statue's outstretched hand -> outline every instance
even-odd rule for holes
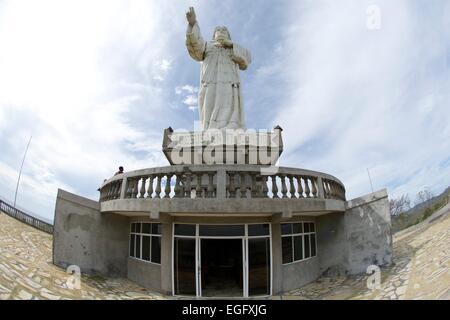
[[[196,15],[193,7],[189,7],[189,11],[186,13],[186,17],[188,22],[190,26],[194,26],[196,22]]]

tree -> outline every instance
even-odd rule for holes
[[[416,200],[416,202],[415,200],[416,205],[424,203],[425,204],[428,206],[429,205],[431,200],[433,197],[433,196],[432,192],[426,189],[423,190],[417,193]]]
[[[398,215],[405,212],[409,210],[410,208],[411,203],[408,194],[404,194],[399,198],[395,199],[391,199],[389,202],[390,206],[390,212],[392,216]]]

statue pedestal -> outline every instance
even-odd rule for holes
[[[244,164],[267,165],[275,165],[283,150],[283,145],[281,133],[282,129],[278,125],[272,132],[249,130],[213,130],[190,132],[175,132],[170,127],[164,130],[163,146],[163,152],[171,165],[188,164],[188,165],[199,164]]]

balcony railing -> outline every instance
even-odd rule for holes
[[[335,199],[345,201],[345,189],[343,185],[336,177],[323,173],[300,169],[280,167],[264,167],[256,165],[213,165],[209,166],[199,165],[186,166],[179,165],[146,169],[129,172],[115,176],[105,182],[100,189],[100,202],[121,199],[144,199],[149,200],[157,198],[189,198],[193,199],[204,198],[264,198],[283,199],[287,198],[304,199],[312,198],[323,199]]]

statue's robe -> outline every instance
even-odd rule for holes
[[[200,33],[200,29],[197,22],[193,27],[188,26],[186,37],[186,46],[191,57],[197,61],[201,62],[201,77],[198,100],[200,118],[203,130],[212,129],[245,129],[245,122],[242,97],[241,93],[240,84],[239,70],[245,70],[251,62],[250,52],[246,49],[234,43],[232,48],[225,48],[215,41],[204,41]]]

